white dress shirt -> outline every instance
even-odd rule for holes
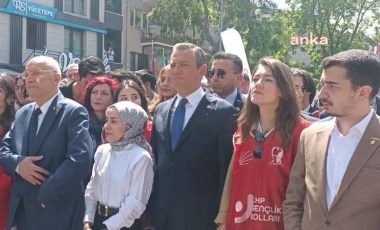
[[[38,123],[36,135],[37,136],[39,129],[48,110],[53,100],[57,97],[58,93],[46,102],[40,107],[34,102],[35,104],[35,109],[40,108],[41,112],[42,113],[38,115]],[[21,162],[17,165],[17,166],[15,170],[18,174],[19,172],[19,166]]]
[[[201,86],[200,88],[195,91],[191,94],[186,97],[186,98],[188,101],[188,102],[185,106],[186,110],[185,115],[183,129],[185,128],[187,124],[194,112],[197,107],[202,99],[205,93],[202,88]],[[182,98],[178,93],[177,95],[174,100],[175,100],[171,109],[171,121],[172,123],[174,113],[179,103],[179,102]]]
[[[326,192],[327,206],[329,210],[337,193],[339,189],[340,185],[349,163],[357,147],[357,146],[363,135],[374,113],[372,108],[365,118],[364,118],[350,129],[347,135],[342,135],[339,130],[336,124],[336,118],[326,122],[331,122],[332,126],[331,139],[328,147],[327,162],[327,179]]]
[[[229,95],[225,98],[223,99],[229,102],[230,104],[234,105],[234,103],[236,99],[236,97],[238,92],[236,88],[235,89],[230,95]]]
[[[131,143],[119,151],[111,150],[110,144],[104,144],[99,146],[95,154],[95,161],[90,182],[87,186],[85,193],[85,198],[86,210],[84,220],[93,223],[98,202],[104,205],[115,208],[119,208],[119,212],[103,222],[109,230],[117,230],[123,227],[131,227],[135,220],[139,218],[145,209],[152,189],[153,179],[153,165],[151,157],[148,152],[139,146]]]
[[[53,100],[57,97],[58,93],[56,95],[51,98],[40,107],[39,108],[37,104],[35,105],[35,109],[40,108],[41,112],[41,114],[39,114],[38,119],[37,133],[35,134],[37,134],[44,118],[46,115],[51,104]]]

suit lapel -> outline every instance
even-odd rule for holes
[[[32,147],[31,152],[31,153],[36,154],[41,146],[41,145],[46,138],[57,115],[62,106],[59,102],[62,98],[60,97],[63,95],[58,95],[52,102],[42,122],[36,137],[35,142]]]
[[[239,113],[242,108],[244,104],[244,102],[242,98],[241,94],[238,90],[237,93],[234,103],[235,110]]]
[[[379,120],[375,114],[374,114],[371,119],[358,145],[355,150],[353,155],[348,165],[340,186],[338,191],[332,204],[331,208],[338,202],[342,195],[347,189],[355,177],[368,160],[378,148],[380,144],[380,127]]]
[[[315,155],[315,167],[313,171],[317,174],[317,177],[321,183],[321,186],[317,185],[320,189],[318,197],[322,198],[321,199],[321,203],[324,211],[327,213],[326,185],[327,181],[326,172],[327,157],[328,147],[330,139],[331,129],[331,123],[327,122],[329,123],[324,124],[321,128],[317,133],[316,139],[313,148],[317,149],[316,150]]]
[[[29,146],[29,125],[31,121],[31,119],[33,112],[35,109],[36,108],[35,103],[34,103],[28,111],[28,112],[24,121],[25,125],[26,128],[24,133],[24,137],[22,140],[22,145],[18,148],[21,149],[21,155],[25,155],[26,156],[30,155],[31,151],[29,151],[32,147],[33,146]]]
[[[199,104],[190,118],[183,131],[177,145],[175,149],[177,149],[192,131],[198,127],[202,122],[204,120],[215,110],[216,102],[217,101],[212,98],[213,97],[210,93],[206,93],[201,100]]]

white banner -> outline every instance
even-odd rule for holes
[[[225,51],[226,52],[234,54],[240,57],[242,61],[243,65],[243,72],[247,74],[248,74],[250,81],[251,79],[251,75],[250,68],[248,63],[246,54],[243,42],[239,32],[232,28],[222,31],[221,36],[222,40]]]

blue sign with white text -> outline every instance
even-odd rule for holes
[[[58,11],[54,8],[31,2],[22,0],[9,0],[6,8],[0,7],[0,12],[5,12],[19,15],[27,17],[41,20],[61,25],[76,28],[78,29],[91,31],[100,33],[107,34],[106,28],[98,28],[66,21],[55,18]]]
[[[33,18],[39,19],[50,20],[54,20],[55,16],[57,12],[57,9],[48,7],[38,4],[26,1],[18,0],[10,0],[6,8],[8,12],[9,12]]]

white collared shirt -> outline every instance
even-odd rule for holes
[[[188,102],[185,106],[186,109],[184,123],[183,129],[185,128],[187,124],[194,112],[197,107],[202,99],[205,93],[202,88],[201,86],[200,88],[195,91],[186,97],[186,98],[188,101]],[[183,98],[178,94],[177,93],[175,101],[171,109],[172,109],[171,114],[171,121],[172,123],[174,113],[179,103],[179,101]]]
[[[38,134],[39,129],[46,114],[51,104],[55,97],[57,97],[58,93],[46,102],[40,107],[35,102],[34,109],[40,108],[41,112],[41,113],[38,117],[38,125],[36,135]],[[19,167],[20,163],[19,163],[16,168],[15,170],[18,174],[19,172]]]
[[[342,135],[339,130],[336,124],[336,118],[326,122],[331,122],[332,127],[331,136],[328,148],[326,173],[327,177],[326,192],[327,206],[329,210],[337,193],[339,189],[340,185],[349,163],[370,121],[374,113],[375,112],[371,109],[369,113],[359,122],[350,129],[347,135]]]
[[[229,95],[225,98],[223,99],[229,102],[230,104],[234,105],[234,103],[236,99],[237,93],[238,93],[236,87],[235,90]],[[219,95],[218,96],[219,98]]]
[[[135,144],[130,144],[119,150],[112,150],[111,144],[104,144],[99,146],[95,154],[94,163],[91,179],[87,186],[85,193],[85,199],[86,209],[84,217],[84,221],[88,221],[94,223],[95,214],[97,209],[97,202],[110,207],[119,208],[119,212],[110,218],[103,222],[107,227],[107,229],[119,229],[125,226],[129,227],[133,224],[135,220],[139,218],[144,211],[151,193],[154,175],[153,168],[153,163],[150,155],[146,150]]]
[[[38,126],[37,131],[36,135],[37,134],[44,118],[47,113],[50,106],[52,102],[58,95],[58,92],[56,95],[51,98],[40,107],[36,104],[35,105],[35,109],[40,108],[41,112],[41,113],[38,117]]]

